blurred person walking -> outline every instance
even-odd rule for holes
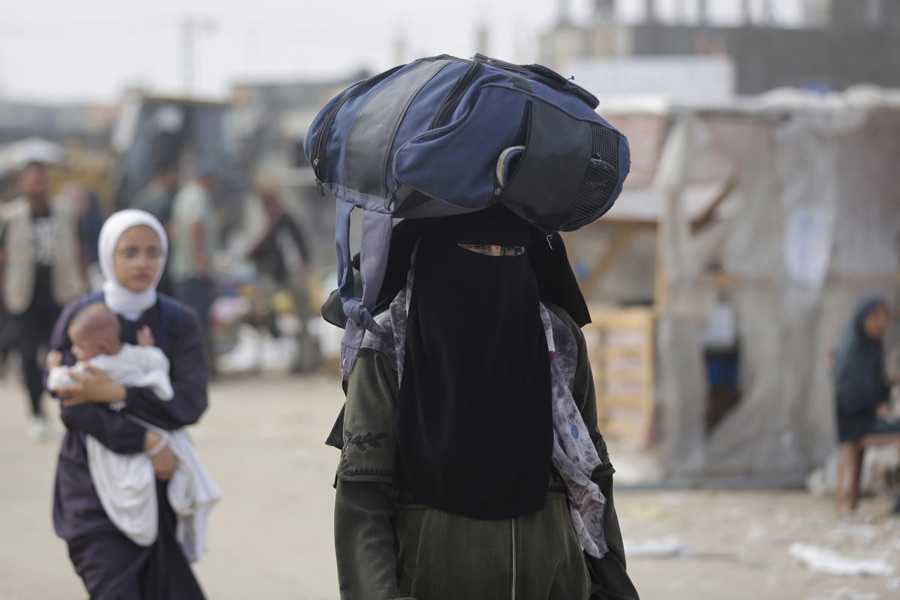
[[[311,258],[307,241],[296,219],[285,208],[276,188],[270,184],[259,184],[257,188],[257,194],[266,213],[266,227],[257,242],[249,252],[249,256],[256,264],[260,272],[271,278],[279,285],[286,286],[294,275],[309,263]]]
[[[98,197],[94,192],[84,188],[84,201],[78,222],[79,234],[85,258],[87,272],[92,290],[99,290],[102,285],[102,275],[99,264],[98,244],[100,232],[105,219]]]
[[[288,294],[292,311],[299,321],[296,336],[298,350],[290,371],[297,373],[313,368],[318,361],[317,348],[306,327],[307,322],[314,316],[309,308],[306,275],[311,258],[308,243],[297,221],[285,208],[276,187],[266,182],[257,184],[257,194],[266,212],[266,225],[256,244],[248,251],[248,256],[256,265],[260,278],[260,286],[273,298],[280,294]],[[276,337],[281,335],[274,308],[267,319],[270,331]]]
[[[172,218],[173,208],[178,190],[178,170],[176,161],[171,159],[164,159],[157,163],[154,170],[154,176],[149,185],[138,193],[134,203],[134,208],[148,212],[156,218],[163,226],[170,237],[172,236]],[[168,264],[167,265],[158,288],[160,292],[171,295],[173,293]]]
[[[52,326],[64,305],[86,291],[75,215],[63,207],[57,207],[49,201],[47,168],[43,163],[33,162],[25,167],[19,180],[21,196],[0,207],[0,286],[5,310],[13,318],[25,385],[29,396],[31,417],[27,433],[37,441],[46,437],[46,423],[41,403],[43,392],[43,373],[39,360],[39,352],[49,343]]]
[[[79,237],[80,248],[89,287],[93,291],[99,290],[102,285],[103,280],[99,265],[98,248],[99,234],[104,221],[104,215],[97,196],[80,183],[68,183],[62,190],[57,198],[57,204],[65,205],[76,217]]]
[[[68,304],[54,328],[52,348],[62,355],[62,364],[70,366],[76,363],[68,330],[72,318],[89,302],[104,302],[119,318],[121,342],[136,344],[138,333],[147,328],[169,361],[173,398],[163,402],[150,388],[119,385],[99,369],[91,368],[88,375],[71,375],[76,385],[56,391],[62,401],[61,416],[67,430],[59,452],[53,506],[53,520],[56,534],[66,541],[71,562],[93,599],[198,600],[204,597],[176,533],[176,517],[167,487],[179,464],[166,433],[194,424],[206,410],[208,374],[202,341],[202,328],[193,309],[155,291],[167,254],[167,238],[160,223],[144,211],[124,210],[109,217],[101,232],[99,249],[102,272],[106,280],[102,292]],[[86,442],[88,434],[112,452],[128,456],[143,452],[150,456],[156,476],[155,489],[158,511],[157,537],[147,545],[138,545],[119,530],[105,511],[92,480]]]
[[[3,247],[0,243],[0,377],[6,376],[9,355],[16,345],[16,334],[13,320],[6,310],[2,298],[3,291],[2,284],[2,261]],[[0,168],[0,213],[2,213],[2,207],[8,201],[3,196],[4,188],[6,184],[6,177],[4,172]],[[0,220],[0,236],[2,236],[3,224]]]
[[[6,312],[2,302],[0,302],[0,378],[4,377],[6,373],[10,352],[15,348],[17,341],[14,320]]]
[[[884,338],[888,327],[889,313],[886,300],[879,296],[869,296],[860,302],[835,354],[834,375],[836,399],[838,438],[841,445],[836,503],[837,510],[841,509],[844,493],[846,474],[850,470],[850,489],[849,506],[852,511],[858,506],[863,456],[866,447],[895,444],[900,448],[900,422],[890,419],[891,409],[889,399],[891,385],[900,384],[900,376],[890,379],[886,373],[884,353]],[[892,512],[900,514],[900,497]]]
[[[209,327],[210,308],[214,299],[214,279],[213,262],[218,242],[218,229],[212,196],[216,187],[216,169],[209,164],[199,169],[195,178],[181,189],[176,196],[172,210],[171,230],[173,239],[170,271],[175,297],[194,309],[200,321],[211,371],[215,371]]]

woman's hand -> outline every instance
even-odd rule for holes
[[[73,372],[69,375],[76,383],[71,386],[59,388],[54,392],[62,399],[62,407],[76,406],[90,403],[113,404],[124,401],[126,396],[126,391],[125,387],[115,382],[108,377],[105,372],[90,365],[86,365],[87,374]]]
[[[158,480],[167,481],[173,477],[178,465],[178,461],[173,451],[166,445],[157,452],[151,459],[155,474]],[[162,440],[161,436],[153,430],[147,430],[145,436],[144,447],[144,451],[148,452],[156,448]]]
[[[876,413],[878,420],[884,421],[889,419],[892,411],[890,402],[885,402],[878,405]]]
[[[56,350],[51,350],[47,355],[45,361],[45,366],[48,371],[62,366],[63,364],[63,358],[62,353]]]
[[[136,337],[137,345],[144,347],[150,347],[155,346],[155,340],[151,330],[148,325],[147,327],[146,325],[137,331]]]

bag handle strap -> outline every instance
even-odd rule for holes
[[[391,214],[368,210],[364,210],[360,254],[360,269],[363,285],[361,298],[356,294],[350,245],[351,214],[356,205],[348,199],[338,196],[337,200],[335,241],[337,258],[338,286],[344,313],[348,318],[342,343],[341,372],[347,377],[355,362],[365,331],[381,332],[370,310],[376,303],[382,285],[386,269],[393,221]]]

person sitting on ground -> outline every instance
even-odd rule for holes
[[[885,367],[883,341],[887,330],[889,318],[887,301],[878,296],[870,296],[861,301],[853,319],[849,325],[834,356],[834,378],[836,397],[838,436],[841,447],[841,464],[852,466],[853,478],[849,502],[851,511],[856,508],[859,498],[859,482],[864,448],[868,446],[897,444],[900,448],[900,422],[888,421],[891,410],[889,399],[891,385],[900,384],[900,378],[888,378]],[[839,481],[837,503],[839,510],[843,494],[843,481]],[[900,515],[900,498],[892,511]]]

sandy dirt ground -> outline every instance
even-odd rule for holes
[[[212,385],[210,410],[193,433],[200,455],[226,495],[210,517],[210,552],[195,568],[210,600],[330,600],[338,598],[332,539],[332,482],[338,452],[322,444],[340,407],[339,383],[327,377],[295,378],[274,376],[226,379]],[[802,491],[618,491],[616,498],[626,538],[635,549],[654,545],[680,551],[669,557],[631,557],[628,567],[643,599],[740,600],[884,600],[900,598],[900,519],[887,519],[888,499],[868,499],[857,515],[835,519],[829,499],[815,499]],[[50,517],[53,475],[62,428],[51,404],[51,438],[37,445],[25,437],[25,401],[14,377],[0,379],[0,588],[0,600],[83,600],[87,595],[68,561],[64,543],[54,536]],[[788,549],[795,541],[839,551],[850,557],[883,559],[895,570],[892,575],[844,578],[816,573],[792,558]]]

